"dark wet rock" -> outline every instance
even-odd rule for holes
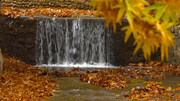
[[[180,25],[177,25],[177,27],[175,30],[174,26],[171,30],[174,34],[176,37],[174,40],[174,47],[170,47],[169,50],[169,62],[168,60],[169,63],[180,64]]]
[[[134,40],[135,39],[131,36],[128,41],[127,43],[124,43],[125,32],[120,30],[122,29],[121,28],[127,25],[128,25],[128,24],[127,20],[123,20],[122,26],[118,25],[117,26],[117,33],[113,34],[113,42],[114,50],[113,48],[114,56],[114,64],[117,65],[121,64],[122,65],[126,65],[130,63],[146,62],[145,61],[143,54],[141,50],[139,51],[134,55],[133,56],[133,52],[135,48],[135,46],[133,46]],[[154,60],[160,60],[160,52],[155,53],[157,54],[152,55],[151,59]]]
[[[39,19],[51,19],[47,17],[46,18],[40,17],[38,17],[33,20],[29,20],[29,18],[27,17],[22,17],[15,19],[8,18],[7,16],[3,16],[1,20],[0,21],[0,47],[2,48],[2,52],[4,53],[8,53],[10,56],[14,56],[24,61],[32,64],[36,64],[36,39],[37,27],[37,23]],[[113,40],[111,43],[113,53],[114,57],[112,64],[117,66],[122,65],[126,65],[131,62],[137,63],[138,62],[144,62],[145,60],[141,50],[134,56],[132,55],[135,47],[133,45],[134,40],[131,36],[127,43],[124,43],[124,38],[125,34],[124,32],[120,30],[122,26],[128,25],[128,24],[127,20],[123,20],[123,25],[121,26],[118,25],[117,32],[116,34],[111,33]],[[173,49],[172,46],[169,50],[169,59],[168,63],[174,63],[179,64],[180,62],[180,25],[176,30],[172,29],[172,33],[173,31],[176,36],[175,42],[175,46]],[[152,60],[160,60],[160,52],[158,52],[152,56]],[[96,21],[99,19],[94,20],[94,18],[90,18],[90,19],[87,18],[83,20],[89,19],[88,20]]]
[[[17,57],[17,58],[29,63],[34,64],[35,62],[35,46],[36,28],[36,21],[34,20],[28,20],[30,19],[26,17],[22,17],[15,19],[11,19],[7,17],[2,17],[2,18],[0,21],[0,47],[2,48],[2,52],[5,53],[9,54],[9,56],[13,56]]]

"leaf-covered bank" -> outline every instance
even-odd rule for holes
[[[4,55],[4,68],[5,70],[1,76],[0,74],[0,100],[5,101],[12,101],[29,100],[33,101],[38,100],[40,100],[44,98],[52,96],[52,91],[55,87],[55,81],[45,75],[44,76],[44,71],[37,67],[34,67],[19,60],[18,59],[9,57]]]

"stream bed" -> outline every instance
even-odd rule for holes
[[[132,91],[130,90],[134,87],[140,86],[140,87],[145,85],[144,81],[146,81],[147,80],[137,79],[133,79],[129,81],[131,82],[127,84],[128,86],[120,90],[112,90],[112,91],[104,89],[104,88],[89,84],[90,83],[85,82],[81,82],[79,79],[79,77],[52,77],[56,80],[56,84],[59,85],[54,92],[55,96],[42,100],[45,101],[127,101],[128,99],[122,96],[128,91]],[[180,83],[180,77],[176,76],[168,75],[166,75],[166,78],[162,80],[159,80],[155,79],[152,81],[162,82],[161,86],[165,87],[166,88],[170,86],[173,90],[174,89],[177,87],[178,87],[178,83]],[[179,95],[180,92],[172,92],[174,93]],[[176,99],[171,99],[170,97],[171,100],[175,100]],[[165,100],[170,99],[168,98]]]

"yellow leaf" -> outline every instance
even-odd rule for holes
[[[126,10],[124,9],[126,8],[121,8],[118,13],[117,22],[121,21],[119,20],[122,19],[123,16]]]
[[[55,90],[55,92],[62,92],[62,90]]]
[[[170,86],[165,90],[169,91],[172,91],[172,88]]]

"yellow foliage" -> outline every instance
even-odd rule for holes
[[[115,33],[116,31],[116,23],[119,23],[121,26],[121,20],[123,19],[127,19],[129,23],[129,26],[126,26],[121,29],[126,31],[125,36],[125,42],[127,42],[131,34],[133,36],[135,40],[134,45],[136,45],[136,47],[134,51],[134,55],[139,49],[142,49],[145,59],[149,61],[151,54],[155,52],[160,48],[161,52],[161,57],[162,61],[164,60],[164,56],[166,56],[167,61],[168,59],[168,47],[172,45],[173,47],[173,39],[176,37],[170,32],[169,28],[174,25],[176,28],[176,23],[179,22],[178,16],[180,11],[180,1],[178,0],[151,0],[152,2],[151,4],[148,2],[144,0],[91,0],[91,4],[98,12],[102,11],[104,15],[106,22],[106,27],[108,26],[111,21],[112,21],[113,25],[113,29]]]

